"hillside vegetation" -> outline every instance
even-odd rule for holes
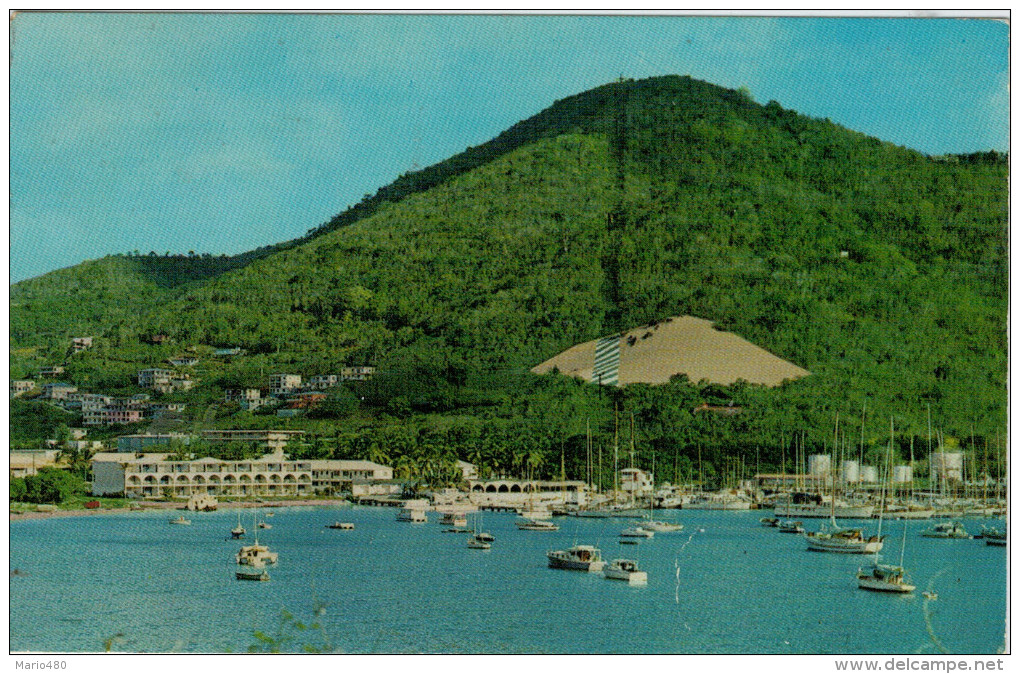
[[[635,414],[639,451],[646,462],[651,451],[674,455],[676,470],[700,449],[717,465],[758,455],[773,463],[796,434],[812,449],[832,448],[835,413],[855,425],[867,403],[866,445],[883,443],[894,415],[904,450],[913,437],[923,444],[929,404],[934,423],[974,452],[992,443],[1005,425],[1007,270],[1007,162],[996,154],[933,158],[727,90],[679,76],[607,85],[562,101],[489,142],[423,171],[407,175],[306,237],[243,259],[239,267],[186,275],[187,283],[168,283],[118,266],[138,259],[110,257],[12,287],[12,377],[59,351],[71,333],[93,330],[98,346],[69,360],[68,375],[80,383],[131,386],[125,374],[193,345],[243,346],[248,357],[203,365],[199,399],[213,400],[222,387],[265,384],[270,372],[326,373],[345,365],[375,364],[382,373],[326,418],[276,422],[317,429],[319,453],[354,455],[385,445],[397,456],[425,455],[423,447],[466,458],[488,448],[487,467],[517,470],[529,462],[556,473],[561,449],[574,476],[587,418],[602,443],[612,434],[614,404]],[[579,342],[682,313],[705,318],[814,374],[775,390],[738,385],[724,389],[680,381],[659,387],[633,386],[619,392],[526,374],[530,367]],[[747,412],[727,420],[690,412],[706,398],[740,402]],[[138,336],[158,332],[173,336],[174,346],[141,346]],[[255,423],[221,409],[217,424]]]

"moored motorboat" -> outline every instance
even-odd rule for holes
[[[550,568],[573,570],[596,573],[600,571],[605,567],[605,563],[602,559],[600,549],[590,545],[575,545],[565,550],[547,551],[548,564]]]
[[[955,521],[937,523],[934,526],[921,532],[922,536],[930,538],[951,539],[970,539],[971,535],[967,533],[962,523]]]
[[[173,518],[168,521],[169,524],[174,525],[191,525],[191,520],[187,519],[183,515]]]
[[[782,520],[778,525],[779,533],[794,533],[799,534],[805,532],[802,521],[797,520]]]
[[[533,520],[522,518],[516,521],[516,525],[519,530],[534,531],[558,531],[560,526],[548,520]]]
[[[883,538],[879,536],[865,537],[861,529],[853,528],[839,528],[834,526],[832,530],[824,530],[817,532],[810,532],[803,534],[807,542],[808,549],[816,551],[855,554],[874,554],[881,550],[883,545]]]
[[[427,522],[427,516],[424,510],[413,508],[404,508],[398,514],[396,520],[400,521],[416,523],[423,523]]]
[[[239,564],[235,572],[235,576],[237,580],[261,581],[269,581],[270,577],[264,565],[262,564],[255,565],[247,564]]]
[[[770,527],[774,528],[779,526],[780,519],[775,517],[762,517],[759,521],[762,527]]]
[[[904,578],[904,571],[902,567],[875,563],[867,567],[861,567],[857,573],[858,588],[873,591],[899,593],[911,593],[916,587],[906,582]]]
[[[674,532],[683,530],[684,525],[680,523],[676,523],[652,520],[645,520],[640,523],[640,527],[643,529],[659,533]]]
[[[444,513],[439,522],[439,524],[452,527],[459,528],[467,527],[467,519],[465,514],[449,512],[448,513]]]
[[[326,525],[327,528],[341,530],[353,530],[355,527],[353,523],[347,522],[341,522],[337,521],[333,523]]]
[[[491,542],[480,538],[479,535],[471,535],[467,542],[467,547],[473,549],[491,549]]]
[[[650,538],[654,537],[654,531],[644,528],[642,524],[638,526],[630,527],[623,530],[619,535],[622,538]]]
[[[1007,531],[1004,529],[1001,531],[996,528],[986,527],[982,527],[982,535],[985,541],[986,545],[995,546],[1007,546]]]
[[[647,583],[647,572],[639,569],[636,561],[627,559],[615,559],[603,569],[603,574],[605,578],[610,579],[622,580],[634,585]]]

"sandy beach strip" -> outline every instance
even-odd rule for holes
[[[184,504],[179,502],[140,502],[145,504],[140,508],[132,509],[127,507],[113,508],[79,509],[68,510],[11,512],[9,517],[10,521],[45,519],[56,517],[74,517],[132,513],[156,510],[186,510]],[[273,509],[291,507],[324,506],[339,506],[352,505],[349,501],[342,499],[317,499],[313,500],[297,500],[275,501],[258,503],[246,502],[219,502],[217,509],[231,509],[238,508],[247,509],[256,508]]]

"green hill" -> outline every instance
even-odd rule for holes
[[[576,444],[585,416],[595,416],[605,433],[615,398],[637,413],[645,450],[692,452],[699,441],[722,455],[762,445],[770,455],[799,430],[813,447],[831,446],[835,411],[858,416],[863,405],[885,420],[869,421],[868,442],[887,436],[890,414],[907,436],[921,436],[928,404],[936,424],[974,450],[1005,426],[1007,263],[1006,241],[1007,165],[1004,157],[990,154],[933,158],[730,91],[680,76],[613,83],[558,102],[488,143],[397,181],[303,238],[234,262],[234,267],[185,274],[186,283],[159,283],[149,274],[121,271],[114,288],[86,279],[135,258],[90,263],[12,287],[12,349],[41,346],[91,326],[106,344],[73,358],[68,374],[81,381],[113,383],[108,372],[153,365],[169,348],[138,346],[137,335],[170,334],[178,345],[242,345],[249,356],[205,370],[203,387],[210,397],[222,386],[263,384],[273,370],[318,374],[346,365],[375,364],[382,373],[359,393],[348,424],[370,435],[393,425],[415,433],[446,427],[446,442],[464,456],[472,442],[448,438],[452,418],[479,437],[483,429],[523,423],[541,462],[557,441]],[[570,346],[616,330],[682,314],[698,316],[812,372],[812,376],[771,393],[740,385],[718,392],[685,383],[627,389],[618,395],[525,374],[529,368]],[[692,416],[689,409],[710,395],[741,401],[750,411],[727,422]],[[75,288],[74,310],[53,310],[69,288]],[[337,438],[334,451],[354,451]]]

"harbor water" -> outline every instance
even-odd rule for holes
[[[234,554],[254,537],[250,511],[245,513],[246,541],[229,540],[238,519],[234,510],[189,514],[192,526],[170,526],[168,512],[142,512],[10,522],[10,650],[76,653],[90,651],[244,653],[251,649],[318,650],[352,653],[939,653],[992,654],[1004,646],[1007,596],[1006,548],[988,546],[981,540],[938,540],[919,536],[932,522],[908,521],[904,565],[917,591],[905,596],[859,591],[853,574],[871,557],[809,552],[802,537],[759,526],[758,519],[770,512],[659,511],[656,518],[683,522],[685,530],[622,546],[618,535],[632,520],[557,518],[559,532],[518,531],[512,514],[483,513],[481,527],[497,537],[490,550],[468,549],[465,534],[444,533],[434,512],[425,525],[396,522],[393,508],[278,508],[258,538],[281,556],[268,582],[236,581]],[[597,544],[605,559],[634,558],[649,575],[647,586],[632,586],[594,574],[548,569],[545,552],[578,543]],[[886,521],[883,562],[898,564],[903,523]],[[1002,527],[1001,520],[964,520],[970,533],[979,533],[981,523]],[[336,519],[355,523],[354,531],[327,529]],[[878,521],[870,521],[855,523],[874,534]]]

